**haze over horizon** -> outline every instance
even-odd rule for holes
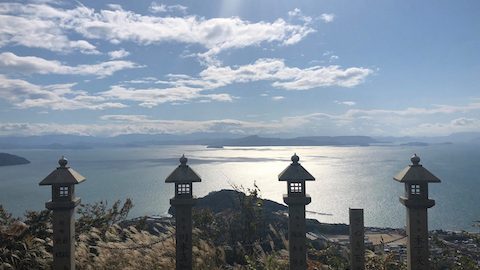
[[[210,133],[214,134],[311,136],[315,135],[428,136],[446,135],[457,132],[480,132],[480,69],[479,2],[475,1],[306,1],[246,0],[176,1],[96,1],[30,0],[0,4],[0,136],[58,134],[109,136],[124,134],[175,134]]]

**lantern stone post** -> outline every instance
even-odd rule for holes
[[[75,230],[74,209],[80,202],[80,198],[75,197],[74,189],[74,185],[78,184],[84,181],[84,177],[74,170],[67,166],[68,161],[63,156],[58,162],[60,166],[39,183],[39,185],[51,185],[52,193],[52,199],[46,203],[46,208],[53,211],[53,217],[52,221],[53,231],[53,269],[71,270],[75,270]]]
[[[428,231],[428,226],[427,209],[435,206],[435,201],[428,198],[428,183],[439,183],[440,180],[420,164],[420,159],[415,153],[411,159],[412,164],[405,168],[392,179],[405,184],[405,196],[400,196],[400,201],[407,209],[407,223],[406,227],[407,233],[407,262],[408,270],[420,270],[429,269],[429,254]]]
[[[180,159],[180,165],[166,178],[165,183],[175,183],[175,196],[170,201],[171,206],[175,208],[175,221],[176,231],[175,235],[176,239],[176,270],[192,270],[192,208],[195,203],[195,200],[192,195],[192,182],[201,182],[201,179],[187,164],[188,159],[183,155]]]
[[[305,193],[305,181],[314,181],[315,179],[309,172],[300,165],[298,156],[295,153],[291,158],[292,163],[283,171],[278,176],[279,181],[287,181],[287,194],[284,195],[283,200],[288,205],[289,211],[288,237],[289,243],[289,270],[302,270],[307,269],[306,229],[305,206],[311,202],[311,197]]]

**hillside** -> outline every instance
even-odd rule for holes
[[[17,165],[26,164],[30,163],[30,161],[22,157],[6,153],[0,153],[0,166],[4,166]]]
[[[198,200],[197,206],[193,208],[193,247],[194,269],[218,270],[222,269],[241,270],[288,270],[288,219],[286,206],[258,197],[258,189],[247,189],[246,194],[239,190],[224,190],[213,192]],[[75,229],[76,250],[75,255],[77,270],[102,269],[175,269],[175,219],[171,217],[146,216],[127,220],[128,213],[133,206],[132,200],[127,199],[123,205],[121,201],[114,202],[110,207],[106,202],[79,205],[76,210],[77,214]],[[0,251],[0,269],[51,269],[52,259],[52,238],[51,211],[27,211],[23,219],[16,219],[0,205]],[[308,269],[348,269],[348,244],[340,239],[348,239],[348,224],[325,224],[312,219],[307,219],[307,245]],[[468,250],[470,243],[480,243],[480,237],[476,234],[436,231],[431,233],[432,248],[438,252],[431,253],[432,269],[478,269],[478,252]],[[384,252],[382,237],[376,244],[368,246],[365,270],[389,269],[394,270],[406,269],[405,264],[398,260],[398,254]],[[377,238],[381,237],[380,228],[366,228]],[[389,236],[394,231],[384,229],[383,238]],[[463,262],[460,268],[456,267],[459,261]]]

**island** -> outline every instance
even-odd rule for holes
[[[206,149],[207,148],[215,148],[220,149],[225,148],[221,145],[207,145]]]
[[[20,165],[25,164],[29,164],[30,162],[30,161],[22,157],[6,153],[0,153],[0,166]]]

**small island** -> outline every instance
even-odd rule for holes
[[[0,166],[20,165],[25,164],[29,164],[30,162],[30,161],[22,157],[6,153],[0,153]]]
[[[221,145],[207,145],[206,148],[211,148],[222,149],[225,148]]]

